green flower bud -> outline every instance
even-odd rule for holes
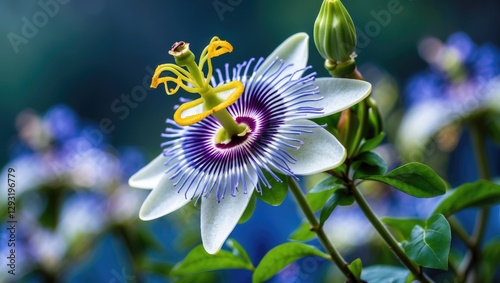
[[[382,132],[382,126],[380,116],[377,109],[369,108],[368,111],[368,127],[367,131],[365,135],[365,139],[370,139],[377,136],[378,135]]]
[[[351,59],[351,54],[353,53],[356,46],[356,31],[352,19],[340,0],[324,0],[314,26],[314,42],[319,52],[324,59],[336,62],[343,62]]]
[[[377,136],[383,131],[383,125],[382,118],[378,110],[378,108],[374,99],[370,98],[367,101],[369,105],[368,112],[368,128],[364,138],[368,140]]]
[[[348,152],[348,156],[352,156],[350,154],[358,145],[353,144],[356,138],[356,133],[358,129],[359,125],[359,121],[358,117],[356,113],[352,108],[347,108],[349,109],[343,110],[338,123],[338,134],[337,138],[344,146]]]

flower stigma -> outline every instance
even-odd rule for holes
[[[176,64],[165,64],[159,65],[156,69],[152,79],[151,87],[155,88],[163,82],[167,95],[173,95],[181,88],[189,93],[196,93],[200,95],[200,98],[185,103],[179,106],[174,115],[174,121],[181,126],[187,126],[198,122],[211,115],[220,123],[222,127],[215,136],[215,144],[229,144],[233,138],[238,138],[245,137],[252,130],[244,123],[237,123],[227,110],[226,108],[235,103],[242,94],[244,90],[244,86],[242,82],[234,80],[220,85],[216,87],[212,87],[210,83],[213,73],[213,69],[211,59],[232,51],[233,47],[229,42],[221,40],[215,36],[211,40],[208,46],[206,46],[202,52],[198,63],[195,62],[195,55],[189,50],[189,44],[182,41],[174,43],[169,53],[174,57]],[[171,72],[174,76],[159,77],[164,72]],[[175,83],[175,88],[169,88],[169,83]],[[207,75],[205,76],[203,69],[207,65]]]

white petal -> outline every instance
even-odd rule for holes
[[[265,60],[256,71],[254,75],[256,77],[260,76],[273,62],[277,57],[285,62],[285,64],[294,64],[285,70],[280,76],[281,77],[295,72],[306,67],[308,58],[308,42],[309,36],[305,33],[298,33],[293,35],[288,38],[275,49]],[[302,74],[302,72],[297,72],[294,78],[299,78]],[[268,73],[273,73],[271,72],[278,67],[275,65],[272,70],[268,71]]]
[[[398,133],[397,142],[398,147],[405,157],[411,161],[418,160],[425,151],[426,150],[425,146],[434,135],[442,128],[461,116],[457,113],[452,113],[448,107],[437,101],[421,103],[409,109],[402,120]]]
[[[321,100],[309,103],[308,106],[323,108],[324,114],[313,114],[307,115],[307,119],[323,117],[339,112],[352,106],[361,101],[369,95],[371,91],[371,84],[365,81],[352,79],[334,78],[319,78],[315,80],[315,84],[319,87],[320,95],[324,98]]]
[[[309,175],[322,172],[339,166],[346,159],[346,150],[338,140],[334,136],[324,129],[320,127],[311,129],[313,133],[309,134],[302,134],[299,136],[288,136],[296,139],[300,139],[304,144],[298,150],[288,149],[286,150],[298,161],[294,164],[288,164],[292,172],[297,175]],[[296,125],[319,126],[310,120],[296,120],[289,123],[290,124]]]
[[[136,173],[130,177],[129,181],[129,186],[137,188],[151,189],[157,186],[161,179],[165,174],[166,168],[164,164],[167,160],[163,154],[161,154],[153,160],[148,164]]]
[[[218,203],[213,192],[206,198],[202,199],[201,210],[201,234],[203,245],[206,251],[211,254],[218,252],[236,225],[243,214],[248,204],[254,190],[254,185],[258,179],[256,173],[252,172],[252,179],[248,178],[246,186],[247,186],[247,194],[244,194],[241,186],[235,197],[228,194]]]
[[[170,174],[164,175],[158,184],[148,196],[144,202],[140,210],[139,215],[142,220],[150,220],[155,219],[170,213],[180,208],[191,201],[192,194],[189,192],[186,198],[184,191],[178,192],[178,188],[174,187],[175,180],[170,180]]]

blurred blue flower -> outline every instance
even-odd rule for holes
[[[397,143],[402,153],[409,159],[419,158],[427,141],[442,129],[454,122],[461,121],[480,111],[489,111],[500,114],[500,49],[490,44],[478,46],[464,33],[456,33],[451,35],[445,44],[435,37],[428,37],[419,44],[419,52],[421,56],[429,65],[428,69],[418,73],[410,79],[405,88],[407,111],[400,126]]]
[[[73,194],[66,198],[60,213],[60,220],[57,233],[64,237],[65,242],[69,242],[70,243],[82,236],[87,237],[90,235],[97,235],[103,228],[108,220],[109,214],[107,210],[108,201],[106,196],[90,192],[79,192],[81,193]]]
[[[4,172],[11,168],[15,168],[16,182],[16,205],[21,208],[17,211],[16,218],[22,220],[17,223],[16,253],[18,254],[19,277],[34,271],[33,276],[58,275],[95,247],[98,239],[111,228],[138,220],[136,214],[145,195],[143,191],[133,190],[126,185],[127,178],[144,163],[142,155],[137,149],[129,147],[117,151],[103,138],[98,143],[87,136],[88,130],[97,131],[95,127],[81,121],[77,114],[66,105],[56,105],[48,110],[43,116],[29,110],[21,112],[17,118],[18,139],[13,145],[16,153],[4,168]],[[0,198],[0,208],[5,208],[6,202],[5,198]],[[5,172],[0,178],[3,183],[7,183]],[[4,281],[0,275],[0,281]]]
[[[79,119],[75,112],[72,109],[65,105],[57,105],[49,109],[45,115],[43,120],[47,123],[50,133],[54,140],[58,141],[62,141],[69,138],[76,136],[79,128]]]
[[[500,51],[497,47],[489,43],[484,45],[477,49],[473,57],[472,62],[477,76],[482,78],[485,80],[492,79],[500,74]]]
[[[85,134],[87,130],[95,130],[91,125],[87,125],[81,122],[75,112],[66,105],[56,105],[48,110],[45,115],[40,116],[32,111],[24,111],[17,116],[17,125],[19,136],[18,142],[14,145],[17,153],[4,169],[11,167],[18,171],[18,175],[23,176],[23,180],[17,184],[17,191],[18,195],[44,184],[58,184],[63,187],[72,188],[82,188],[102,190],[109,187],[118,177],[121,171],[118,159],[108,150],[112,147],[103,140],[98,144],[88,138]]]
[[[463,101],[473,96],[481,96],[488,95],[481,90],[488,81],[500,75],[500,50],[496,47],[490,44],[486,44],[478,47],[470,38],[467,34],[459,32],[451,35],[448,39],[446,43],[441,43],[438,39],[431,37],[424,39],[419,46],[419,51],[423,59],[429,64],[429,68],[412,76],[406,86],[405,91],[407,98],[407,105],[411,107],[419,103],[424,103],[431,99],[434,99],[453,104],[463,104]],[[468,93],[460,93],[461,88],[465,87]]]

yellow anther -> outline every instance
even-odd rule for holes
[[[208,56],[209,58],[213,58],[229,52],[232,52],[233,48],[231,44],[229,42],[221,40],[217,37],[213,37],[208,47]]]
[[[200,113],[184,117],[182,117],[182,113],[186,110],[198,106],[204,102],[203,97],[183,104],[178,108],[174,114],[174,119],[179,125],[183,126],[187,126],[193,124],[202,120],[208,116],[216,112],[226,108],[231,105],[235,103],[242,94],[244,90],[244,87],[242,83],[238,81],[233,81],[218,87],[213,90],[218,92],[223,91],[234,89],[234,90],[229,97],[214,107],[210,109]]]

